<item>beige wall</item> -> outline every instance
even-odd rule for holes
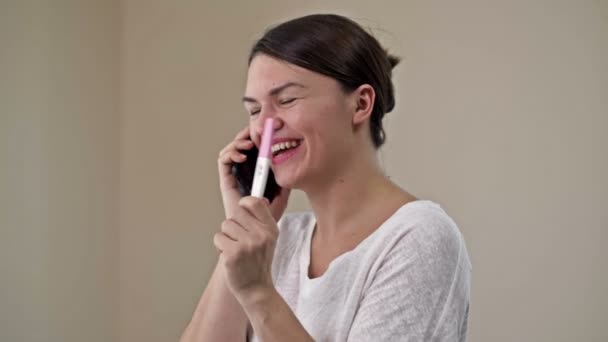
[[[396,70],[397,108],[388,118],[388,142],[383,155],[389,175],[418,196],[438,200],[456,220],[466,238],[474,266],[470,341],[603,341],[607,339],[608,276],[605,271],[608,218],[608,133],[608,50],[608,13],[605,2],[577,1],[442,1],[334,1],[330,6],[324,1],[178,2],[125,0],[123,123],[123,211],[121,235],[121,341],[174,341],[190,315],[216,260],[211,238],[222,218],[216,172],[216,153],[248,119],[241,105],[248,49],[265,27],[291,17],[319,11],[344,13],[371,27],[392,50],[406,58]],[[300,196],[291,210],[306,206]]]
[[[13,342],[60,342],[93,341],[105,342],[116,340],[117,294],[117,220],[119,141],[119,64],[119,1],[15,1],[0,2],[0,341]]]
[[[397,107],[386,119],[388,142],[381,155],[388,174],[413,194],[439,202],[454,218],[464,234],[474,267],[469,341],[607,341],[608,304],[605,244],[608,240],[608,99],[608,6],[603,1],[495,1],[467,0],[458,2],[414,1],[306,1],[209,2],[205,1],[63,1],[47,2],[1,2],[0,107],[0,341],[176,341],[205,285],[216,259],[211,239],[222,218],[216,171],[217,152],[248,119],[239,101],[244,88],[247,50],[268,24],[315,12],[335,12],[351,16],[372,30],[393,52],[405,58],[395,71]],[[304,194],[296,193],[289,210],[306,209]]]

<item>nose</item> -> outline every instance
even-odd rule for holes
[[[283,127],[284,123],[280,116],[271,114],[266,114],[260,113],[258,117],[252,124],[252,134],[253,140],[258,147],[260,146],[261,142],[261,138],[263,134],[264,124],[267,118],[273,118],[273,131],[276,132]]]

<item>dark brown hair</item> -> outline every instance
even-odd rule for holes
[[[378,149],[385,141],[385,134],[382,124],[383,116],[395,107],[394,89],[392,82],[392,68],[399,63],[399,58],[389,54],[372,35],[351,19],[333,14],[316,14],[293,19],[271,28],[256,42],[251,51],[248,62],[250,63],[257,54],[264,54],[333,78],[338,81],[346,92],[353,91],[363,84],[368,84],[373,87],[376,97],[370,120],[371,135],[374,146]]]

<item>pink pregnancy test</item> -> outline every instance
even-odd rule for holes
[[[264,194],[272,158],[271,148],[272,146],[272,136],[274,129],[273,118],[267,118],[265,121],[262,139],[258,157],[256,164],[252,189],[251,196],[262,198]]]

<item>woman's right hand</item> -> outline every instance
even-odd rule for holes
[[[232,172],[232,163],[241,163],[246,160],[246,156],[237,150],[248,150],[254,147],[254,143],[250,138],[249,127],[246,127],[237,134],[233,140],[220,151],[218,160],[218,164],[220,183],[220,189],[226,218],[232,218],[239,201],[242,197],[239,191],[237,181]],[[276,222],[278,221],[287,207],[290,189],[282,188],[280,192],[274,199],[270,205],[270,209]]]

